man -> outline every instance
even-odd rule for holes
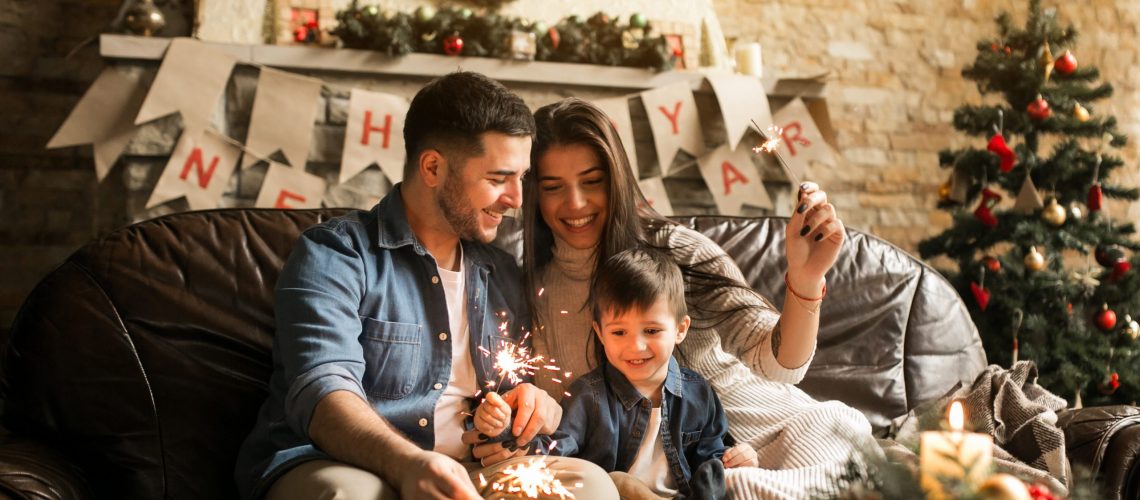
[[[458,72],[432,81],[417,94],[409,107],[404,130],[407,158],[403,181],[370,212],[358,211],[305,230],[276,282],[276,333],[270,395],[239,455],[236,478],[246,498],[481,498],[471,476],[481,474],[489,478],[519,457],[484,469],[472,459],[486,458],[488,463],[519,454],[536,434],[554,431],[562,413],[554,399],[531,384],[503,385],[504,397],[517,412],[510,431],[514,444],[490,457],[472,457],[470,445],[485,439],[465,430],[473,396],[489,382],[497,384],[491,355],[506,342],[521,343],[529,323],[518,270],[512,257],[487,245],[495,236],[504,212],[521,204],[521,177],[528,169],[534,121],[524,102],[499,84],[478,74]],[[601,469],[583,461],[552,463],[564,484],[583,483],[589,494],[616,497],[612,483]]]

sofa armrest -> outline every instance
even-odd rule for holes
[[[0,443],[0,494],[7,494],[10,498],[43,500],[64,499],[72,499],[83,500],[96,498],[78,467],[59,452],[39,442],[18,438],[9,438]]]
[[[1140,433],[1140,407],[1118,405],[1062,410],[1058,416],[1058,426],[1065,432],[1067,457],[1074,468],[1083,468],[1096,476],[1106,498],[1128,499],[1140,497]]]

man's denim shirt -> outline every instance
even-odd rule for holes
[[[318,400],[335,391],[350,391],[366,401],[395,428],[426,451],[434,447],[434,410],[451,374],[452,340],[444,292],[435,261],[411,231],[398,185],[370,212],[357,211],[306,229],[293,249],[276,283],[275,310],[277,330],[273,347],[273,368],[268,399],[261,408],[256,425],[240,450],[235,474],[243,497],[259,498],[280,474],[302,461],[328,457],[314,446],[307,430]],[[480,387],[494,380],[493,357],[482,354],[480,347],[493,354],[503,341],[523,343],[523,330],[531,328],[521,289],[521,275],[513,258],[490,245],[462,242],[466,281],[466,303],[470,336],[469,347]]]
[[[562,400],[563,414],[560,426],[553,435],[538,438],[533,452],[582,458],[596,464],[609,472],[618,471],[627,472],[633,463],[645,434],[652,407],[651,401],[640,393],[614,366],[608,364],[578,378],[569,388],[570,395]],[[727,421],[719,399],[705,379],[693,371],[681,368],[675,358],[670,358],[667,376],[663,387],[660,436],[671,474],[681,493],[689,493],[688,483],[693,470],[706,460],[721,458],[725,451],[724,438],[727,431]]]

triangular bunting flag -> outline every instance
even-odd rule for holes
[[[97,179],[101,181],[107,174],[135,132],[134,117],[146,95],[145,88],[140,84],[137,73],[125,74],[111,66],[104,70],[87,91],[46,146],[49,149],[91,143],[93,147]]]
[[[303,168],[294,168],[271,161],[260,191],[255,203],[255,207],[278,208],[319,208],[327,186],[326,181],[321,177],[306,173]]]
[[[744,148],[733,151],[726,145],[722,145],[711,153],[698,159],[701,173],[713,196],[720,214],[727,215],[740,215],[742,205],[746,204],[768,209],[773,207],[771,200],[763,184],[758,170],[752,162],[750,149]]]
[[[404,98],[389,94],[353,89],[350,96],[347,122],[339,182],[344,182],[374,164],[378,164],[391,183],[396,184],[402,180],[406,153],[403,137],[404,118],[408,108],[408,103]]]
[[[751,76],[725,74],[706,76],[716,96],[725,125],[727,143],[734,151],[753,122],[760,127],[766,128],[773,124],[773,118],[764,88],[759,79]]]
[[[1025,215],[1031,215],[1043,208],[1043,201],[1034,184],[1030,175],[1027,174],[1020,190],[1012,211]]]
[[[638,182],[641,191],[645,198],[648,205],[660,214],[664,216],[669,216],[674,214],[673,208],[669,199],[663,182],[663,178],[659,176],[654,176]]]
[[[136,125],[176,112],[181,114],[185,132],[194,137],[206,128],[222,94],[236,61],[233,56],[189,38],[175,38],[170,43],[153,84],[135,120]]]
[[[653,135],[662,175],[669,175],[677,151],[682,149],[694,156],[703,155],[705,148],[699,118],[691,88],[689,83],[683,81],[673,84],[641,92],[641,98],[644,103]]]
[[[629,109],[629,97],[619,97],[594,101],[594,104],[609,116],[617,130],[631,167],[634,173],[634,178],[638,178],[639,171],[635,140]]]
[[[835,159],[828,144],[819,130],[807,107],[800,98],[796,98],[774,113],[774,123],[781,129],[779,145],[777,149],[785,161],[798,178],[804,178],[804,173],[810,161],[817,161],[831,166],[835,166]]]
[[[168,201],[185,196],[192,210],[215,208],[224,191],[229,179],[237,164],[241,151],[239,147],[232,144],[213,131],[204,131],[199,137],[193,137],[185,132],[181,135],[160,178],[145,207],[147,209]]]
[[[312,137],[312,130],[317,111],[322,84],[321,80],[267,68],[261,69],[245,146],[247,150],[264,159],[280,149],[290,166],[303,169],[307,159]],[[259,159],[247,153],[243,155],[242,169],[252,165]]]

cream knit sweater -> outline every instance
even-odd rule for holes
[[[706,378],[719,396],[729,422],[730,433],[737,441],[750,444],[759,454],[760,468],[730,469],[726,476],[732,498],[803,498],[815,492],[827,491],[833,476],[841,472],[854,446],[863,447],[870,440],[871,426],[861,413],[837,401],[818,402],[793,385],[802,379],[811,361],[793,369],[781,366],[772,353],[770,337],[780,314],[766,299],[737,289],[725,289],[686,299],[716,311],[747,303],[759,306],[733,315],[714,327],[699,328],[696,321],[678,350],[678,361]],[[538,385],[559,399],[572,380],[596,366],[592,343],[590,312],[584,306],[594,262],[594,249],[575,250],[556,238],[552,262],[542,270],[534,344],[537,353],[554,359],[561,370],[561,384],[551,381],[551,372],[541,370]],[[649,235],[651,244],[672,249],[671,255],[678,263],[691,264],[716,258],[699,269],[743,281],[741,272],[720,247],[703,235],[686,227],[668,225]]]

